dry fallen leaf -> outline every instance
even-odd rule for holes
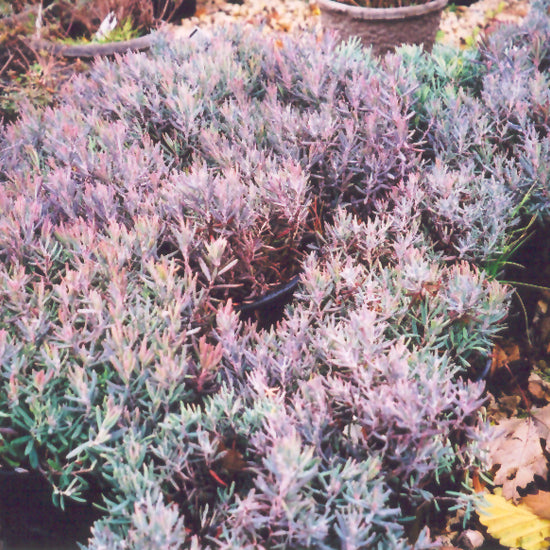
[[[509,363],[520,359],[521,355],[519,347],[516,343],[511,342],[501,345],[495,344],[492,353],[491,376],[494,376],[497,371]]]
[[[226,447],[224,443],[220,441],[218,445],[218,451],[223,454],[220,459],[220,464],[223,468],[231,473],[235,473],[243,471],[246,468],[247,464],[243,456],[236,448],[235,442],[232,443],[230,448]]]
[[[498,422],[504,419],[517,416],[519,407],[521,403],[521,397],[517,395],[503,395],[494,403],[490,405],[491,420]]]
[[[310,4],[310,7],[311,15],[316,16],[320,16],[321,14],[320,8],[319,8],[317,4],[313,3],[315,4]]]
[[[484,542],[484,536],[480,531],[468,529],[461,533],[457,540],[463,548],[470,550],[481,548]]]
[[[531,395],[536,399],[540,401],[544,400],[548,402],[550,401],[550,384],[535,373],[531,373],[529,377],[528,384],[528,390]]]
[[[472,485],[475,492],[483,492],[485,489],[485,485],[480,478],[478,472],[474,472],[472,476]]]
[[[541,490],[537,494],[524,496],[521,502],[526,506],[536,515],[540,518],[550,520],[550,492]]]
[[[496,485],[502,485],[503,496],[508,499],[513,499],[516,503],[520,497],[517,489],[525,487],[534,480],[535,475],[546,477],[548,470],[548,463],[543,451],[540,440],[546,440],[546,450],[550,451],[549,431],[550,419],[550,405],[540,409],[533,409],[532,416],[524,419],[513,418],[501,421],[497,426],[502,430],[502,434],[491,443],[489,456],[492,466],[499,466],[494,481]]]

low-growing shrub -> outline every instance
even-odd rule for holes
[[[55,501],[81,497],[91,479],[102,488],[105,516],[94,524],[88,548],[346,548],[430,546],[429,531],[409,541],[403,519],[423,503],[446,504],[468,474],[483,464],[483,383],[475,381],[507,312],[509,292],[479,267],[502,252],[508,232],[518,223],[516,206],[530,189],[529,210],[547,215],[547,72],[539,52],[550,36],[546,27],[519,44],[498,35],[480,52],[461,53],[436,47],[432,56],[407,47],[378,64],[355,41],[337,47],[329,37],[271,38],[238,27],[192,43],[159,44],[150,52],[97,61],[89,76],[78,76],[66,86],[58,108],[25,109],[19,121],[0,129],[0,353],[1,360],[0,427],[2,465],[38,469],[51,481]],[[280,322],[265,330],[241,317],[240,307],[300,275],[294,297]],[[499,81],[519,81],[508,98],[497,90]]]

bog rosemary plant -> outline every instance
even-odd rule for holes
[[[0,128],[0,460],[3,466],[34,468],[49,478],[56,501],[85,497],[90,480],[103,489],[100,505],[106,514],[93,525],[87,548],[277,548],[410,548],[403,518],[421,506],[444,501],[482,462],[487,427],[480,416],[484,384],[472,381],[476,364],[486,357],[507,313],[510,291],[479,267],[499,253],[516,223],[514,208],[532,187],[523,208],[542,218],[547,214],[548,85],[540,45],[549,34],[548,25],[533,20],[524,45],[501,46],[517,39],[499,35],[483,51],[460,53],[436,47],[433,56],[406,47],[379,64],[355,41],[337,47],[328,37],[269,38],[237,26],[194,43],[160,43],[150,52],[97,61],[89,74],[73,78],[57,108],[26,108],[18,122]],[[280,321],[266,330],[242,318],[239,308],[298,276],[299,284]],[[415,547],[430,546],[430,529],[422,529]]]

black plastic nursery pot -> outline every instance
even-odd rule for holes
[[[241,314],[241,319],[245,320],[257,320],[259,328],[268,328],[272,326],[283,318],[285,306],[292,301],[294,292],[298,285],[300,279],[300,275],[296,275],[291,280],[284,284],[280,285],[274,290],[263,295],[249,303],[241,304],[238,308]]]
[[[442,11],[447,4],[447,0],[433,0],[425,4],[392,8],[369,8],[345,4],[332,0],[317,0],[321,11],[321,20],[324,27],[337,32],[340,39],[345,40],[355,36],[361,39],[364,45],[371,46],[374,55],[382,55],[403,44],[413,44],[423,46],[427,51],[431,51],[439,28]]]

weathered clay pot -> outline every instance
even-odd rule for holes
[[[358,36],[365,46],[372,46],[372,50],[375,55],[380,55],[392,50],[402,44],[413,44],[422,45],[428,52],[432,49],[440,22],[441,14],[448,0],[433,0],[425,4],[404,7],[390,8],[369,8],[354,6],[331,0],[317,0],[321,11],[321,20],[324,28],[336,30],[341,40],[346,40],[351,37]]]

